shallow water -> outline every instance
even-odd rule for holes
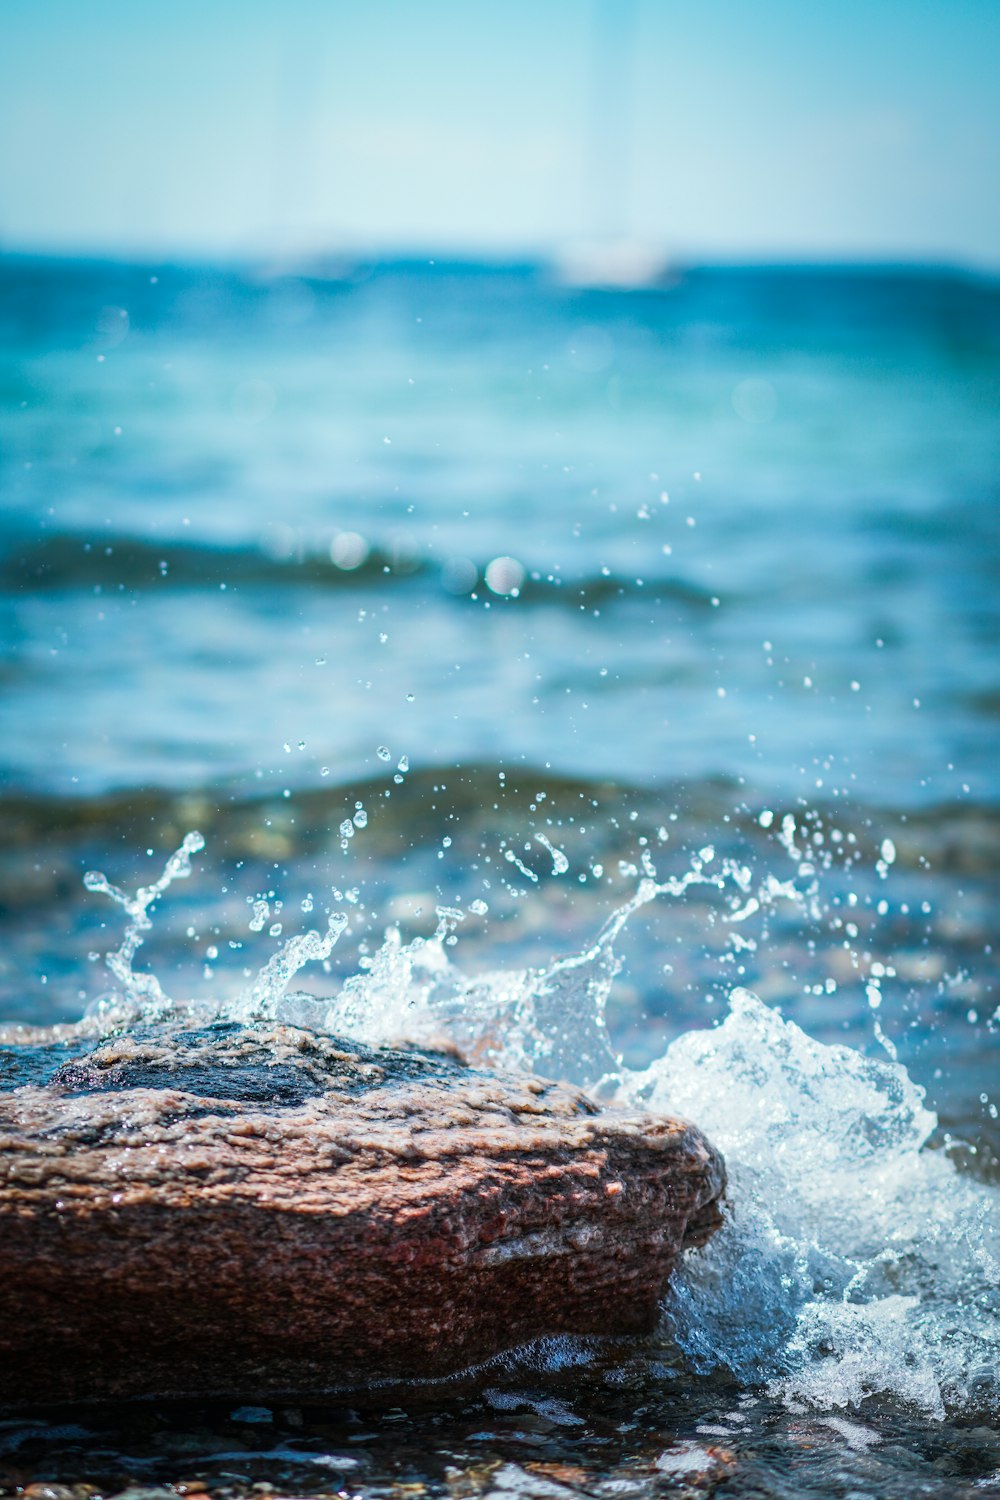
[[[1000,1448],[995,1430],[981,1423],[926,1424],[902,1409],[875,1405],[852,1416],[791,1412],[786,1405],[726,1383],[677,1378],[669,1350],[633,1351],[581,1376],[525,1370],[498,1372],[435,1394],[409,1392],[345,1405],[290,1404],[278,1407],[184,1407],[56,1414],[47,1420],[13,1421],[0,1430],[0,1489],[7,1494],[34,1483],[37,1500],[83,1500],[94,1494],[170,1497],[204,1492],[221,1497],[266,1493],[341,1496],[537,1496],[539,1500],[566,1500],[575,1495],[645,1497],[665,1494],[763,1496],[786,1500],[805,1495],[905,1500],[914,1494],[968,1500],[1000,1491]]]
[[[17,1484],[186,1485],[243,1494],[255,1483],[294,1493],[558,1493],[646,1494],[679,1486],[748,1494],[984,1494],[998,1489],[997,1417],[997,928],[1000,852],[996,748],[1000,301],[996,284],[936,273],[698,271],[655,295],[570,291],[541,268],[361,266],[344,279],[168,267],[79,266],[0,259],[0,775],[0,1016],[31,1023],[73,1020],[114,987],[136,1005],[238,1015],[263,1006],[373,1040],[445,1030],[484,1057],[575,1077],[597,1091],[689,1113],[725,1150],[733,1178],[731,1221],[710,1248],[689,1256],[652,1345],[538,1357],[450,1390],[287,1414],[142,1410],[5,1429],[0,1480]],[[187,831],[206,836],[190,877],[162,893],[129,963],[108,976],[126,919],[83,874],[98,869],[127,893],[152,884]],[[337,944],[299,973],[287,942],[333,915]],[[120,1024],[129,1012],[110,1000],[91,1024]]]

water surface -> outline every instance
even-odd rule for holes
[[[288,937],[341,913],[345,930],[324,961],[295,976],[331,1021],[373,1034],[419,1024],[428,984],[393,956],[448,917],[438,947],[450,981],[430,995],[431,1013],[464,1035],[500,1014],[510,1062],[568,1072],[582,1031],[596,1061],[622,1053],[626,1085],[705,1124],[739,1169],[730,1237],[692,1266],[657,1344],[564,1370],[555,1358],[497,1373],[496,1400],[476,1385],[402,1416],[323,1412],[244,1423],[223,1412],[167,1414],[12,1438],[3,1473],[15,1483],[179,1484],[193,1475],[234,1494],[265,1481],[306,1494],[420,1483],[435,1492],[644,1493],[687,1483],[734,1493],[983,1494],[995,1483],[990,1340],[998,1272],[989,1251],[1000,1150],[996,1116],[1000,507],[1000,289],[961,272],[864,269],[694,269],[649,292],[571,289],[546,267],[404,263],[298,270],[48,262],[0,259],[0,722],[0,1014],[13,1021],[71,1021],[112,986],[101,957],[121,942],[120,914],[81,880],[95,867],[128,891],[153,881],[189,829],[207,837],[192,878],[165,895],[136,960],[174,1001],[233,1008]],[[598,977],[611,1040],[594,1039],[593,970],[575,964],[652,869],[664,892],[635,910]],[[804,1162],[831,1155],[823,1172],[766,1168],[795,1119]],[[360,1469],[272,1455],[289,1446],[355,1454]],[[558,994],[526,1048],[519,1025],[546,987]],[[712,1324],[721,1277],[747,1316]],[[684,1443],[736,1454],[684,1471]]]

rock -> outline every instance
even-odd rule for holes
[[[682,1248],[701,1243],[718,1227],[724,1171],[720,1157],[693,1126],[668,1118],[603,1111],[569,1085],[473,1070],[456,1057],[412,1050],[372,1049],[285,1025],[187,1028],[176,1024],[92,1044],[36,1031],[7,1053],[0,1107],[0,1405],[154,1396],[220,1396],[257,1399],[452,1372],[542,1336],[620,1334],[651,1329],[668,1274]]]

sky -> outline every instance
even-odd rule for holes
[[[521,256],[563,251],[589,241],[628,241],[688,260],[840,259],[950,262],[1000,270],[1000,0],[351,0],[0,0],[0,250],[76,254],[217,257],[338,252]]]

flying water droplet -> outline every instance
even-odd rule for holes
[[[555,846],[543,832],[537,832],[534,840],[547,850],[553,860],[553,873],[558,876],[565,873],[569,868],[569,860],[563,851]]]

